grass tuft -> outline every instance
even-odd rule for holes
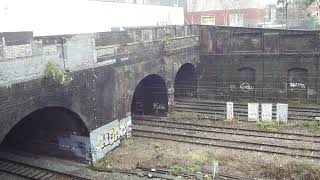
[[[270,132],[278,132],[280,129],[281,128],[279,124],[277,123],[265,123],[259,122],[258,121],[257,126],[260,130],[262,130]]]
[[[176,175],[174,176],[181,174],[193,174],[197,172],[201,172],[202,170],[201,166],[197,165],[193,165],[187,166],[175,164],[176,165],[171,166],[169,170],[169,173],[172,175]]]
[[[303,126],[308,129],[311,130],[315,131],[319,131],[320,129],[320,123],[317,121],[311,121],[303,123]]]

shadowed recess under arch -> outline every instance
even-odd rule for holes
[[[174,90],[175,88],[175,98],[193,97],[196,96],[197,92],[197,76],[195,67],[191,64],[189,63],[185,63],[187,64],[182,65],[178,71],[176,76],[175,79]]]
[[[72,111],[61,107],[45,107],[31,113],[22,119],[11,129],[2,142],[1,146],[8,149],[32,153],[33,154],[39,154],[43,155],[69,159],[82,159],[90,158],[89,151],[90,146],[89,131],[85,124],[81,119],[79,115]]]
[[[168,99],[167,90],[165,82],[161,76],[154,74],[147,76],[141,80],[137,86],[133,95],[131,106],[131,113],[134,115],[150,115],[165,116],[168,111]]]

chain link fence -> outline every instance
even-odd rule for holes
[[[252,19],[244,19],[239,22],[235,25],[228,25],[231,26],[242,27],[257,28],[261,28],[280,29],[299,30],[320,30],[320,18],[308,17],[310,18],[292,19],[277,19],[273,21],[262,20]]]

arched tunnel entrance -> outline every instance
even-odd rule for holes
[[[142,79],[136,88],[134,93],[133,96],[131,106],[131,113],[134,115],[149,115],[162,116],[166,116],[166,115],[168,111],[168,99],[167,90],[165,82],[160,75],[153,74],[149,75]]]
[[[1,147],[12,152],[27,152],[32,154],[36,154],[74,160],[84,160],[90,158],[90,148],[89,131],[84,123],[77,114],[67,109],[59,107],[48,107],[35,111],[28,115],[17,123],[6,136],[1,145]]]
[[[182,65],[178,72],[177,73],[175,80],[174,88],[175,90],[175,94],[174,94],[176,99],[190,97],[195,97],[197,94],[197,76],[195,67],[191,64],[189,63],[185,63],[187,64]]]

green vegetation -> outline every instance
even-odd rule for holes
[[[314,131],[319,131],[320,129],[320,123],[317,121],[311,121],[303,123],[303,126],[308,129]]]
[[[304,1],[306,6],[308,6],[314,3],[318,3],[316,4],[320,3],[320,0],[302,0]]]
[[[193,153],[191,152],[187,154],[187,158],[190,162],[192,164],[200,164],[202,165],[208,163],[211,158],[208,153],[201,154],[199,153]]]
[[[165,33],[164,37],[163,37],[162,41],[164,45],[168,45],[172,42],[172,38],[170,34],[169,33]]]
[[[188,166],[175,164],[176,165],[174,165],[170,167],[169,171],[171,175],[176,175],[174,176],[181,174],[195,174],[197,172],[201,172],[202,170],[201,166],[197,165],[192,165]]]
[[[57,64],[50,62],[48,62],[44,71],[44,76],[53,80],[62,85],[64,85],[70,82],[72,79],[70,75],[68,75],[66,71],[58,68]]]
[[[311,163],[307,161],[300,163],[295,163],[289,164],[289,166],[290,168],[297,172],[294,173],[301,175],[300,176],[305,179],[306,178],[308,179],[306,175],[312,176],[315,179],[319,179],[320,177],[320,165],[318,164]]]
[[[260,130],[262,130],[270,132],[275,132],[279,131],[281,127],[280,126],[278,123],[273,123],[275,122],[271,123],[265,123],[259,122],[258,121],[257,126]]]
[[[170,44],[172,41],[172,34],[171,34],[169,29],[165,28],[164,31],[164,35],[162,39],[162,42],[165,46]]]

